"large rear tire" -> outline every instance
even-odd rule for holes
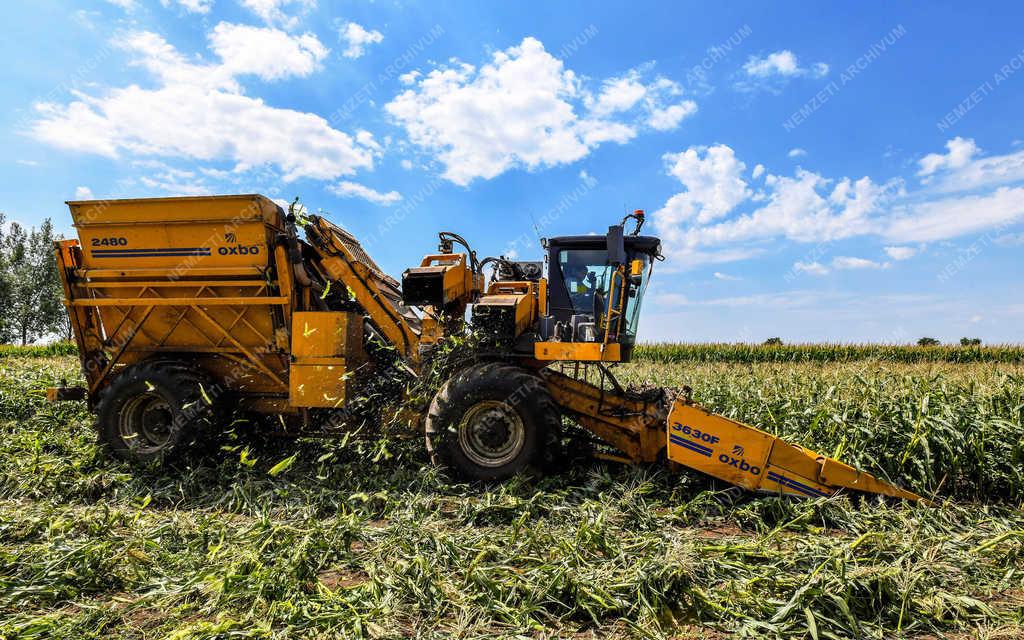
[[[202,436],[214,421],[213,392],[207,379],[194,368],[182,363],[159,361],[133,365],[120,373],[102,393],[97,406],[98,432],[100,443],[112,454],[122,459],[139,464],[161,463],[176,456]]]
[[[550,455],[547,450],[560,428],[561,414],[540,377],[526,369],[501,363],[489,363],[466,368],[447,381],[434,398],[426,418],[426,445],[432,461],[446,468],[459,478],[476,481],[500,481],[527,470],[539,468]]]

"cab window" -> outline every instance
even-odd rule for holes
[[[611,268],[606,264],[607,254],[605,250],[563,250],[559,252],[559,266],[574,314],[594,314],[594,294],[599,291],[607,299],[607,291],[610,284]]]

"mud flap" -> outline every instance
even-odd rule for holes
[[[804,497],[830,497],[843,488],[919,501],[921,497],[818,453],[788,443],[770,434],[745,424],[712,413],[681,398],[673,406],[667,421],[667,450],[669,460],[749,490]]]

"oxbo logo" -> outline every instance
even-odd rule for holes
[[[227,247],[223,246],[218,248],[218,253],[221,255],[255,255],[259,254],[259,245],[253,245],[251,246],[231,246]]]
[[[721,463],[736,467],[742,471],[756,475],[760,475],[761,471],[760,467],[751,465],[741,458],[736,458],[722,453],[718,458]]]

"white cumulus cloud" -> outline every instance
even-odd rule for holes
[[[402,196],[396,191],[391,191],[384,193],[375,190],[364,185],[349,181],[343,181],[335,185],[328,187],[328,190],[337,195],[348,198],[361,198],[378,205],[389,206],[401,200]]]
[[[209,13],[215,0],[173,0],[173,3],[180,6],[190,13],[205,14]],[[172,0],[160,0],[163,7],[167,8],[172,5]]]
[[[918,253],[918,249],[913,247],[897,246],[888,246],[883,249],[891,259],[898,261],[906,260],[912,257]]]
[[[490,62],[478,67],[455,59],[424,74],[403,75],[402,82],[410,86],[385,106],[388,113],[404,128],[411,142],[434,153],[444,167],[443,177],[463,186],[478,178],[490,179],[516,166],[531,169],[570,163],[583,158],[602,143],[626,143],[644,129],[663,130],[673,128],[698,109],[694,102],[680,99],[682,88],[664,76],[645,81],[646,67],[601,82],[596,92],[589,91],[584,81],[545,49],[541,41],[527,36],[519,45],[494,53]]]
[[[921,169],[917,174],[923,177],[921,181],[935,191],[954,193],[979,189],[1024,181],[1024,150],[997,156],[980,156],[981,152],[974,140],[957,137],[946,143],[947,153],[943,154],[932,153],[925,156],[919,161]]]
[[[791,176],[772,174],[758,164],[751,176],[764,176],[762,187],[753,186],[744,179],[745,166],[727,145],[694,146],[682,152],[666,155],[667,173],[680,182],[683,188],[650,216],[663,240],[665,252],[680,266],[728,262],[754,256],[765,243],[780,238],[799,243],[826,243],[859,236],[875,236],[886,243],[885,252],[892,261],[907,260],[919,250],[901,245],[951,239],[1009,225],[1024,220],[1024,151],[998,156],[983,156],[971,140],[955,139],[947,142],[947,153],[926,155],[921,168],[933,180],[910,192],[900,176],[880,184],[869,178],[831,178],[799,168]],[[892,264],[842,256],[831,264],[831,268],[886,268]],[[795,270],[821,274],[830,267],[808,262]]]
[[[884,231],[884,236],[892,241],[901,242],[926,242],[951,238],[971,233],[979,233],[987,229],[1008,224],[1024,218],[1024,187],[1001,187],[990,193],[943,197],[906,206],[899,209],[892,215]]]
[[[349,58],[358,58],[365,54],[366,47],[373,44],[377,44],[383,41],[383,34],[375,30],[368,30],[362,26],[354,22],[350,22],[341,27],[339,35],[340,39],[346,46],[342,53],[343,56]]]
[[[736,158],[733,150],[724,144],[711,147],[691,147],[682,153],[666,155],[667,173],[680,181],[684,190],[668,199],[662,208],[652,214],[653,221],[663,240],[666,253],[676,259],[677,264],[688,265],[745,258],[752,254],[754,247],[747,245],[779,237],[802,242],[840,239],[861,232],[883,189],[866,177],[856,180],[845,178],[835,183],[814,172],[798,169],[793,177],[765,174],[763,189],[753,190],[744,179],[745,164]]]
[[[671,197],[657,214],[659,225],[675,225],[683,221],[693,220],[698,223],[708,223],[727,215],[740,203],[750,197],[751,193],[742,177],[745,167],[744,163],[737,159],[732,149],[724,145],[716,145],[711,147],[691,147],[683,152],[665,155],[667,173],[680,181],[686,190]]]
[[[773,75],[782,75],[787,76],[798,75],[801,70],[795,55],[790,50],[782,50],[763,57],[751,56],[742,68],[749,76],[765,77]]]
[[[734,83],[734,88],[743,91],[752,91],[762,89],[777,92],[792,79],[800,77],[821,78],[827,75],[829,71],[829,65],[823,62],[814,63],[808,67],[802,66],[795,53],[787,49],[783,49],[764,56],[751,55],[742,67],[744,78]]]
[[[815,275],[826,275],[829,273],[829,269],[825,266],[816,261],[812,262],[799,262],[799,261],[793,264],[793,271]]]
[[[678,104],[670,105],[663,108],[655,108],[651,110],[646,123],[653,128],[660,131],[671,130],[677,128],[683,119],[697,112],[697,106],[695,102],[691,100],[687,100]]]
[[[136,7],[136,0],[107,0],[108,3],[121,8],[129,12],[133,11]]]
[[[809,68],[801,66],[796,55],[791,50],[781,50],[762,57],[750,56],[747,62],[743,65],[743,69],[749,77],[766,78],[774,76],[792,77],[806,75],[810,75],[814,77],[822,77],[828,73],[830,67],[824,63],[816,63]]]
[[[166,192],[172,196],[187,196],[208,195],[213,191],[195,172],[167,167],[163,170],[152,175],[140,177],[140,182],[151,189],[159,189]]]
[[[291,76],[306,77],[320,68],[320,63],[330,51],[313,34],[307,33],[300,36],[292,36],[280,30],[225,23],[217,24],[210,36],[211,48],[223,61],[222,68],[230,74],[252,74],[269,81],[281,79]]]
[[[890,264],[876,262],[865,258],[845,256],[837,256],[832,261],[832,267],[836,269],[845,270],[874,269],[881,269],[888,268]]]
[[[955,169],[965,166],[980,150],[973,139],[965,139],[960,136],[946,142],[947,154],[935,153],[928,154],[919,161],[920,170],[918,176],[930,176],[938,171],[945,169]]]
[[[369,133],[360,130],[351,135],[333,128],[326,120],[315,114],[269,106],[261,99],[245,95],[239,78],[251,74],[267,80],[310,75],[326,52],[310,34],[292,37],[279,31],[220,23],[211,35],[211,48],[221,59],[219,63],[207,63],[185,57],[156,33],[138,32],[117,37],[116,44],[133,56],[131,62],[149,71],[157,81],[154,89],[133,85],[93,93],[75,92],[75,99],[65,104],[51,102],[35,104],[38,117],[31,125],[29,135],[58,148],[117,157],[123,154],[234,162],[236,172],[263,166],[276,168],[285,182],[303,177],[328,180],[372,168],[382,149]],[[256,35],[262,37],[262,51],[225,60]]]
[[[641,81],[639,72],[633,71],[621,77],[605,80],[600,93],[595,97],[588,100],[590,112],[594,117],[603,117],[631,109],[641,101],[647,93],[647,89]]]
[[[93,192],[89,187],[85,186],[78,186],[75,191],[75,200],[90,200],[94,198]]]
[[[292,29],[299,25],[300,17],[289,12],[293,10],[301,14],[316,7],[316,0],[241,0],[241,4],[262,19],[269,25],[278,26],[288,29]]]

